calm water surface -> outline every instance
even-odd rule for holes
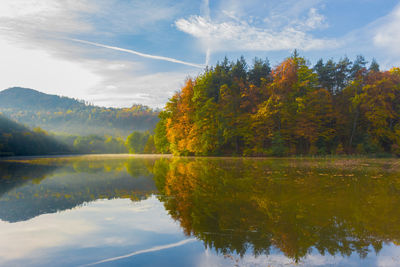
[[[64,158],[36,158],[0,161],[0,266],[400,266],[400,161],[393,159],[376,160],[364,159],[238,159],[87,156]]]

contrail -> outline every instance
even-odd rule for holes
[[[203,0],[202,6],[202,10],[201,10],[203,14],[202,15],[208,20],[210,20],[211,16],[210,18],[210,13],[209,0]]]
[[[211,19],[210,11],[209,0],[203,0],[203,8],[202,13],[206,20],[210,21]],[[206,54],[205,65],[208,66],[210,60],[211,52],[210,45],[210,41],[211,40],[207,39],[206,44],[207,45]]]
[[[104,48],[120,51],[137,55],[142,57],[160,60],[176,63],[190,66],[199,68],[203,68],[205,66],[204,65],[193,63],[187,62],[172,58],[161,56],[147,54],[143,53],[133,50],[121,48],[120,47],[110,46],[93,42],[77,39],[69,39],[69,40],[82,43]]]
[[[209,64],[211,52],[210,48],[207,48],[206,55],[205,65],[208,66]]]
[[[191,238],[193,239],[188,239],[180,241],[176,243],[160,246],[156,246],[152,248],[137,251],[129,254],[111,258],[106,259],[92,263],[88,264],[82,265],[79,267],[87,266],[91,266],[99,264],[118,260],[122,259],[141,254],[146,253],[162,250],[180,246],[192,242],[196,240],[195,238]]]

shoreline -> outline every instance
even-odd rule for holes
[[[138,157],[149,158],[156,157],[154,158],[168,157],[172,157],[172,154],[67,154],[63,155],[62,154],[58,155],[46,155],[24,156],[18,156],[4,157],[0,157],[0,161],[19,160],[43,159],[63,159],[86,158],[91,158],[95,159],[110,158],[114,159],[123,158],[129,158]]]
[[[264,160],[268,159],[285,160],[291,159],[292,160],[296,159],[299,160],[320,160],[324,159],[328,160],[341,159],[379,159],[386,160],[384,159],[400,160],[400,157],[392,156],[382,157],[374,155],[337,155],[305,156],[297,155],[281,157],[272,157],[265,156],[261,157],[249,156],[182,156],[178,156],[171,154],[130,154],[124,153],[126,154],[71,154],[45,155],[23,156],[14,156],[0,157],[0,161],[25,160],[44,159],[77,159],[81,158],[92,159],[112,159],[135,158],[168,158],[207,159],[220,159],[233,160],[237,159],[244,160],[248,159],[251,160]]]

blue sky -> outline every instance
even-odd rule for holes
[[[205,64],[213,65],[225,56],[233,60],[242,55],[251,63],[254,57],[269,58],[272,65],[278,64],[296,48],[314,64],[320,57],[338,59],[346,55],[352,58],[361,53],[370,61],[374,56],[385,70],[400,65],[400,5],[398,1],[390,0],[379,1],[375,0],[294,0],[280,1],[276,0],[244,1],[238,0],[166,1],[156,0],[146,1],[124,0],[1,0],[0,5],[0,88],[4,89],[13,86],[29,87],[48,93],[63,95],[86,100],[101,106],[127,107],[137,102],[154,107],[162,107],[171,95],[180,88],[188,76],[195,76],[201,72]]]

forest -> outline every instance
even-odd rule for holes
[[[134,131],[126,138],[119,137],[94,135],[94,134],[81,136],[77,135],[57,135],[46,131],[38,127],[31,129],[24,125],[18,123],[6,117],[0,113],[0,157],[5,156],[47,155],[78,154],[106,154],[131,153],[139,154],[144,153],[156,153],[153,137],[148,130],[144,132],[138,131]]]
[[[90,135],[92,134],[101,136],[108,135],[125,138],[134,131],[143,131],[152,130],[158,121],[158,111],[152,109],[146,106],[138,104],[134,104],[128,108],[108,108],[96,106],[80,100],[52,95],[47,94],[31,89],[15,87],[4,90],[0,92],[0,112],[19,123],[25,124],[30,127],[39,127],[45,130],[59,134],[66,135]]]
[[[55,135],[55,138],[70,148],[74,153],[87,154],[119,154],[123,153],[140,154],[153,154],[157,153],[154,143],[153,135],[148,131],[133,131],[126,139],[121,137],[115,137],[108,135],[102,136],[93,134],[80,136],[68,135],[64,136],[60,135]]]
[[[40,128],[36,128],[32,130],[7,118],[0,113],[0,156],[29,155],[58,154],[63,154],[71,152],[71,149],[66,145],[58,141]]]
[[[381,71],[378,63],[374,60],[369,64],[363,56],[357,56],[353,62],[345,57],[336,62],[332,59],[325,61],[321,59],[313,66],[296,52],[272,69],[268,61],[256,58],[250,67],[243,57],[235,61],[230,61],[226,58],[215,66],[206,68],[204,72],[196,77],[187,79],[184,86],[170,99],[159,116],[160,120],[155,129],[154,143],[159,153],[172,153],[176,155],[211,155],[268,156],[348,154],[400,155],[400,68],[395,67],[387,71]]]
[[[93,154],[116,153],[155,153],[154,141],[150,133],[154,128],[158,120],[158,111],[136,103],[129,108],[108,108],[96,106],[80,100],[55,95],[51,95],[27,88],[13,87],[0,92],[0,156],[58,154]]]
[[[161,112],[142,105],[134,105],[130,108],[121,109],[97,107],[71,98],[48,95],[31,89],[11,88],[0,92],[0,118],[2,126],[0,130],[0,156],[78,153],[82,154],[121,153],[169,153],[180,155],[282,156],[299,155],[353,155],[400,156],[400,67],[382,71],[375,59],[369,64],[363,56],[357,56],[353,63],[347,56],[336,62],[332,59],[325,61],[321,59],[313,66],[296,52],[274,68],[270,66],[269,61],[256,58],[250,66],[243,57],[232,62],[226,58],[212,67],[208,67],[197,77],[187,79],[184,86],[172,96]]]

